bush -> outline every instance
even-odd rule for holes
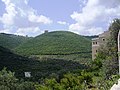
[[[13,75],[16,74],[10,71],[7,71],[5,67],[1,72],[0,70],[0,90],[34,90],[34,83],[33,82],[29,82],[25,81],[26,82],[23,81],[21,82]]]

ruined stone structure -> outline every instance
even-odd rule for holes
[[[100,47],[104,46],[106,42],[110,35],[110,32],[108,31],[103,32],[105,33],[99,34],[98,38],[93,38],[92,41],[92,59],[94,60],[98,51]]]
[[[48,30],[45,30],[44,33],[48,33]]]

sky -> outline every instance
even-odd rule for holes
[[[61,31],[59,30],[66,31],[70,31],[76,33],[80,35],[97,35],[107,30],[110,24],[114,18],[120,18],[120,0],[0,0],[0,33],[7,33],[21,35],[36,36],[41,34],[44,33],[45,30],[52,31]]]

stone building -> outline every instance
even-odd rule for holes
[[[100,47],[105,45],[106,42],[110,35],[110,32],[108,31],[103,32],[105,33],[99,34],[100,35],[96,38],[93,38],[92,41],[92,59],[94,60],[98,51]]]

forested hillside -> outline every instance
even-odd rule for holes
[[[20,36],[11,34],[1,33],[0,34],[0,46],[2,46],[6,48],[13,49],[15,48],[26,41],[30,39],[29,37]]]
[[[16,49],[17,52],[22,54],[25,55],[58,55],[56,54],[61,55],[74,54],[78,53],[76,54],[87,52],[91,52],[91,40],[88,39],[79,35],[75,34],[71,32],[65,31],[53,31],[55,32],[51,32],[45,33],[36,37],[21,45],[17,48]]]
[[[15,75],[20,78],[24,78],[24,72],[29,72],[27,71],[31,72],[32,76],[33,81],[34,80],[37,80],[37,78],[44,78],[49,76],[54,73],[59,76],[59,75],[63,75],[65,73],[69,72],[73,72],[74,70],[78,70],[86,68],[86,66],[81,64],[77,62],[64,60],[62,59],[63,60],[55,59],[43,59],[39,60],[35,59],[30,59],[26,57],[20,56],[11,52],[11,51],[7,49],[0,46],[0,70],[1,70],[5,67],[7,67],[7,69],[12,71],[16,73]]]

